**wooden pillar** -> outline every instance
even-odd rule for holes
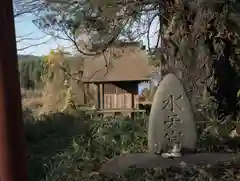
[[[117,99],[118,95],[117,97],[119,90],[120,89],[116,86],[113,87],[115,87],[114,90],[114,108],[117,109],[118,107]]]
[[[101,94],[102,98],[102,109],[106,108],[105,107],[104,101],[105,103],[104,98],[104,84],[100,84],[102,85],[102,96]]]
[[[18,65],[16,45],[15,29],[14,24],[13,8],[13,4],[12,0],[2,0],[0,8],[0,20],[1,24],[0,33],[0,181],[27,181],[28,179],[26,158],[25,145],[25,140],[24,127],[22,119],[21,95],[20,88]]]
[[[133,111],[135,107],[134,105],[135,103],[134,97],[134,93],[132,91],[131,96],[131,101],[132,107],[131,105],[132,109]],[[131,118],[134,119],[135,112],[132,112],[131,114]]]
[[[83,88],[83,92],[84,104],[87,104],[87,102],[86,89],[87,88],[86,84],[81,85],[83,86],[82,90]]]
[[[135,102],[134,95],[136,94],[132,93],[131,95],[131,99],[132,109],[136,108],[135,107]]]
[[[101,92],[100,88],[100,84],[97,84],[97,109],[100,109],[101,107],[101,97],[100,92]]]

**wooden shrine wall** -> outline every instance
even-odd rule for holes
[[[129,82],[124,82],[126,83],[117,83],[113,84],[109,83],[108,84],[104,84],[104,89],[100,91],[104,91],[104,100],[101,99],[101,102],[104,101],[104,108],[107,109],[126,109],[137,108],[138,102],[138,84]],[[133,103],[135,105],[132,105],[132,101]]]

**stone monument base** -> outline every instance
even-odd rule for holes
[[[161,156],[148,153],[136,153],[138,154],[133,154],[121,156],[118,156],[104,164],[103,165],[99,172],[105,175],[123,174],[129,167],[134,166],[137,168],[161,168],[180,167],[195,166],[214,165],[220,163],[225,163],[238,162],[240,159],[240,154],[230,153],[202,153],[188,154],[184,155],[179,158],[162,158]]]

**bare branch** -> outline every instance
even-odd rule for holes
[[[17,36],[17,38],[23,38],[27,36],[29,36],[33,34],[33,32],[29,33],[25,35]]]
[[[19,43],[23,41],[28,41],[39,40],[39,41],[45,38],[45,36],[37,38],[23,37],[22,35],[21,38],[17,37],[17,41],[15,42]]]
[[[156,17],[162,15],[159,13],[157,13],[154,15],[153,16],[150,20],[149,22],[147,35],[148,43],[148,48],[150,53],[153,53],[151,52],[150,43],[150,36],[149,38],[150,34],[150,28],[153,22]]]
[[[17,50],[19,51],[23,51],[32,47],[36,47],[47,43],[51,41],[51,37],[49,40],[35,44],[29,45],[22,48],[18,48]]]

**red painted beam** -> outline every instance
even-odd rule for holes
[[[21,97],[20,88],[18,67],[16,45],[14,22],[13,9],[12,0],[2,0],[0,7],[0,25],[1,23],[0,32],[0,181],[27,181],[27,173],[26,158],[24,144],[24,135],[22,118]]]

